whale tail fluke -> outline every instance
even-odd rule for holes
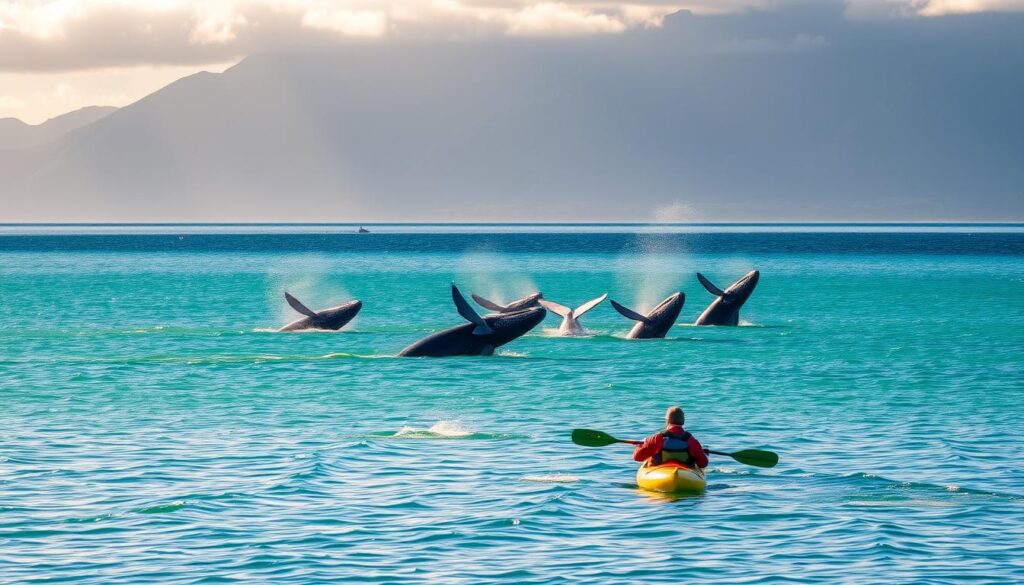
[[[623,306],[612,299],[610,302],[615,310],[628,319],[639,321],[647,324],[651,323],[650,319],[628,308]]]
[[[725,296],[725,292],[714,284],[700,273],[698,271],[697,276],[699,281],[704,287],[707,291],[713,295],[721,297]]]
[[[487,324],[483,319],[470,305],[454,283],[451,284],[451,292],[454,303],[460,315],[468,321],[476,325],[476,327],[473,331],[473,335],[487,335],[495,333]]]
[[[563,318],[573,315],[573,311],[567,307],[549,300],[541,299],[537,302],[546,309],[558,315]]]
[[[478,295],[474,293],[471,293],[471,296],[477,304],[489,310],[497,312],[505,312],[507,309],[507,307],[500,305]]]
[[[596,307],[606,299],[608,295],[606,293],[598,297],[589,301],[578,307],[573,312],[574,316],[577,318],[581,317],[582,315]]]
[[[287,292],[285,292],[285,296],[286,300],[291,307],[298,312],[306,316],[314,318],[318,316],[316,312],[311,310],[298,300]]]
[[[574,310],[560,304],[544,299],[539,299],[537,302],[546,309],[564,318],[570,318],[577,319],[597,306],[607,298],[607,294],[604,294],[599,297],[591,300],[578,307]]]

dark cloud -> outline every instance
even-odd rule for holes
[[[424,0],[182,0],[150,1],[96,0],[60,1],[0,0],[0,70],[25,72],[78,70],[112,66],[201,64],[226,61],[257,52],[317,49],[369,38],[399,39],[468,40],[506,36],[550,37],[611,34],[660,26],[665,15],[684,9],[696,14],[750,14],[767,24],[791,8],[812,11],[817,7],[840,8],[850,18],[904,18],[922,14],[942,14],[969,6],[978,9],[1024,9],[1024,0],[861,0],[577,0],[450,0],[439,2]],[[804,31],[789,39],[765,40],[741,35],[711,48],[724,51],[800,50],[821,45],[825,37]]]

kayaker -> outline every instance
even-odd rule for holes
[[[687,466],[703,468],[708,465],[708,459],[705,451],[699,441],[683,428],[685,417],[683,409],[677,406],[672,406],[666,412],[666,429],[645,439],[643,443],[635,448],[633,456],[635,461],[641,461],[650,460],[651,465],[657,465],[670,461],[677,461]]]

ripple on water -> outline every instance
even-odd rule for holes
[[[603,305],[585,316],[592,337],[567,339],[538,331],[507,346],[496,359],[406,360],[392,357],[415,339],[460,322],[446,296],[447,282],[460,276],[460,254],[441,251],[367,255],[335,250],[312,264],[299,253],[0,253],[0,569],[0,582],[167,583],[213,582],[570,583],[753,582],[766,579],[804,583],[943,582],[1024,582],[1024,470],[1019,466],[1024,312],[1013,310],[1020,295],[1019,255],[779,254],[762,252],[672,253],[670,262],[642,264],[645,275],[665,270],[665,286],[688,292],[683,316],[666,341],[623,339],[631,324]],[[630,447],[578,448],[568,438],[573,427],[594,428],[631,440],[656,432],[666,405],[683,404],[690,430],[713,450],[766,448],[782,455],[775,469],[757,469],[713,456],[707,493],[689,497],[658,496],[636,489]],[[485,280],[501,284],[503,274],[523,274],[553,298],[590,298],[599,292],[632,304],[637,263],[616,251],[510,254]],[[366,304],[355,332],[279,336],[278,309],[265,291],[309,272],[337,281]],[[695,286],[694,270],[746,269],[760,267],[763,280],[744,313],[745,328],[688,326],[711,298]]]

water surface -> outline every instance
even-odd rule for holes
[[[369,226],[375,233],[355,236],[349,230],[248,226],[226,230],[165,226],[94,230],[60,227],[4,228],[0,250],[0,582],[171,583],[212,582],[566,583],[681,582],[1018,582],[1024,580],[1024,479],[1020,466],[1024,343],[1024,234],[1010,226],[955,226],[944,229],[660,229],[649,227],[462,229]],[[432,331],[460,323],[446,291],[450,281],[502,301],[537,290],[562,304],[577,305],[603,292],[634,309],[652,306],[676,289],[688,294],[679,324],[664,341],[625,341],[628,323],[606,304],[583,317],[593,337],[556,338],[557,318],[488,358],[398,359],[397,351]],[[668,405],[684,405],[689,429],[713,449],[766,448],[781,453],[779,467],[764,471],[714,457],[706,495],[672,500],[636,490],[629,448],[578,448],[567,440],[572,427],[597,428],[629,439],[655,432]],[[751,268],[762,270],[762,280],[736,328],[688,327],[712,298],[695,280],[698,269],[722,287]],[[285,289],[317,308],[359,297],[365,308],[353,326],[339,333],[276,334],[273,330],[296,317],[281,299]]]

